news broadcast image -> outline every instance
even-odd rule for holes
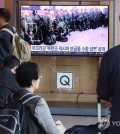
[[[21,6],[21,34],[22,36],[31,46],[32,55],[77,55],[98,56],[102,56],[104,52],[108,51],[109,42],[108,38],[109,24],[109,7],[107,6]]]

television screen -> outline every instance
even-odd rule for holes
[[[68,55],[95,56],[102,56],[104,52],[108,50],[108,44],[109,17],[109,7],[107,6],[37,6],[26,6],[22,5],[21,8],[21,34],[24,39],[31,45],[31,49],[32,55]]]

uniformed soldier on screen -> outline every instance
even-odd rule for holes
[[[70,19],[71,17],[69,12],[67,11],[69,10],[63,10],[64,20],[64,21],[68,27],[70,24]]]
[[[38,30],[36,22],[35,23],[36,10],[29,9],[28,12],[28,14],[30,15],[26,16],[25,31],[25,39],[28,43],[29,41],[29,44],[35,45],[40,44],[36,41],[40,39],[39,38],[37,32]]]
[[[21,10],[21,34],[24,39],[25,34],[24,36],[25,32],[25,27],[26,19],[25,10]]]
[[[59,22],[65,22],[65,17],[63,9],[60,9],[59,14]]]
[[[57,41],[65,42],[64,41],[66,40],[67,41],[66,35],[69,33],[68,30],[69,32],[67,19],[67,15],[65,11],[66,10],[61,9],[60,10],[56,10],[54,13],[54,17],[55,19],[52,24],[53,24],[53,33],[55,34]]]
[[[108,25],[108,8],[105,8],[103,12],[104,18],[104,27],[107,27]]]
[[[28,9],[27,11],[26,9],[26,14],[27,12],[28,14],[29,15],[25,14],[25,11],[25,10],[21,11],[21,34],[27,42],[30,42],[28,43],[34,45],[34,44],[36,45],[41,43],[37,41],[40,40],[40,33],[39,35],[38,31],[39,33],[38,28],[36,21],[36,15],[37,11],[36,10]]]
[[[76,29],[76,22],[75,18],[76,14],[75,16],[75,10],[73,8],[71,11],[71,27],[72,31],[75,31]]]
[[[88,13],[86,9],[84,9],[83,17],[83,21],[84,29],[85,30],[89,29],[89,17]]]
[[[66,20],[65,16],[64,11],[63,9],[60,9],[59,14],[59,21],[58,25],[62,28],[64,28],[65,22],[65,18]]]
[[[43,18],[43,14],[42,16],[41,10],[37,10],[35,16],[34,17],[34,21],[37,25],[38,27],[42,25],[43,23],[42,24]]]
[[[86,15],[87,23],[86,22],[87,26],[87,30],[88,29],[92,28],[90,26],[90,19],[88,10],[86,8],[86,13],[87,11]]]
[[[57,10],[55,11],[54,12],[54,18],[52,23],[53,27],[53,29],[57,29],[56,28],[59,22],[59,14]]]
[[[50,15],[52,19],[52,24],[54,20],[55,20],[54,11],[55,10],[51,10],[50,13]]]
[[[25,27],[26,27],[25,23],[33,23],[33,19],[32,21],[31,16],[25,14],[25,11],[26,10],[21,10],[21,26],[23,30],[24,33],[25,31]],[[29,14],[29,10],[27,10],[26,11],[28,11]]]
[[[57,17],[57,20],[58,24],[57,25],[59,37],[57,38],[59,38],[58,41],[61,37],[62,36],[66,36],[67,30],[67,19],[65,15],[65,13],[63,9],[60,9],[59,14]]]
[[[43,43],[43,33],[45,24],[44,21],[42,12],[39,8],[39,10],[37,10],[34,20],[34,21],[37,25],[37,34],[34,36],[36,36],[36,40],[38,40],[38,43],[36,44],[40,44],[39,45]]]
[[[76,30],[79,30],[79,18],[78,20],[79,16],[79,9],[76,9],[75,12],[75,20]]]
[[[43,42],[42,30],[40,29],[42,29],[43,21],[42,16],[40,16],[41,14],[39,16],[38,11],[38,7],[37,10],[34,10],[33,11],[32,16],[31,14],[32,17],[34,29],[33,27],[33,35],[34,35],[32,39],[33,41],[34,39],[33,44],[38,45],[42,44]],[[33,8],[35,9],[35,7]],[[40,9],[39,10],[40,12]]]
[[[84,16],[83,9],[80,9],[80,11],[78,15],[79,25],[79,30],[82,31],[84,30],[83,19]]]
[[[72,32],[72,10],[69,11],[70,16],[69,23],[69,28]]]
[[[29,27],[28,23],[33,23],[32,19],[27,15],[26,15],[24,10],[22,10],[21,13],[21,34],[23,37],[27,42],[31,43],[31,40],[27,32]],[[27,10],[26,10],[26,11],[30,12]]]
[[[59,35],[59,30],[58,26],[59,22],[59,12],[60,11],[56,10],[54,12],[54,19],[52,23],[53,28],[53,32],[55,35],[57,39]]]
[[[25,10],[22,10],[21,8],[21,17],[24,17],[25,15]]]
[[[66,10],[64,11],[65,15],[65,21],[66,21],[69,26],[70,24],[70,22],[71,16],[68,10]]]
[[[99,27],[99,23],[98,20],[99,22],[98,13],[98,8],[95,8],[94,15],[94,29],[95,29]]]
[[[56,10],[54,13],[54,18],[55,18],[52,23],[53,25],[54,33],[58,39],[58,35],[59,37],[61,32],[62,32],[59,26],[61,22],[62,22],[64,21],[60,18],[60,14],[61,15],[59,10]]]
[[[102,24],[102,22],[103,14],[100,8],[99,7],[98,14],[98,19],[99,27],[102,27],[103,22]]]
[[[64,36],[69,35],[71,35],[69,33],[71,32],[69,31],[70,25],[70,21],[71,17],[69,12],[67,11],[69,10],[64,10],[63,15],[64,13],[64,22],[66,26],[65,32]]]
[[[54,11],[49,9],[48,8],[48,13],[53,23],[54,18],[55,20],[54,15]]]
[[[94,17],[95,15],[94,10],[95,9],[91,8],[89,13],[90,21],[91,28],[94,29],[95,28],[94,23]]]
[[[31,40],[27,32],[29,27],[28,23],[33,23],[32,19],[29,17],[30,16],[25,14],[25,10],[22,10],[21,11],[21,33],[23,37],[24,37],[27,42],[31,43]],[[29,10],[26,10],[29,14],[30,13]],[[32,11],[31,10],[31,12],[32,12]]]
[[[43,19],[45,24],[43,32],[43,40],[45,40],[48,35],[49,37],[52,30],[52,19],[51,19],[49,10],[46,8],[44,10],[44,14]]]
[[[30,18],[32,23],[33,22],[34,22],[35,11],[30,9],[29,11],[28,9],[28,15],[29,13],[28,18]]]

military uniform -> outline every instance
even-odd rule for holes
[[[99,27],[102,27],[103,22],[102,21],[103,15],[102,11],[99,10],[98,13],[98,21],[99,25],[98,23]]]
[[[94,29],[94,11],[91,11],[89,14],[90,20],[90,24],[92,29]]]
[[[94,13],[94,28],[95,28],[99,27],[98,16],[98,12],[97,9]]]
[[[83,14],[83,20],[84,30],[89,29],[88,22],[88,12],[85,11]]]
[[[78,15],[79,28],[80,31],[84,30],[83,19],[84,15],[83,12],[80,12]]]
[[[104,26],[107,27],[108,25],[108,9],[105,9],[103,15],[104,13]]]
[[[74,31],[76,30],[76,23],[75,16],[75,12],[72,12],[71,17],[71,22],[70,26],[73,32]]]

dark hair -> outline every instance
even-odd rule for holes
[[[16,74],[15,74],[17,82],[19,83],[20,87],[30,87],[32,84],[32,80],[36,80],[40,77],[38,76],[39,74],[39,69],[37,64],[32,62],[25,62],[20,65],[19,66],[16,70]]]
[[[19,65],[20,63],[20,62],[15,56],[11,55],[5,58],[3,63],[3,67],[5,67],[9,69],[13,69],[14,67]]]
[[[9,22],[11,17],[9,10],[8,10],[4,8],[0,8],[0,17],[4,18],[6,22]]]

